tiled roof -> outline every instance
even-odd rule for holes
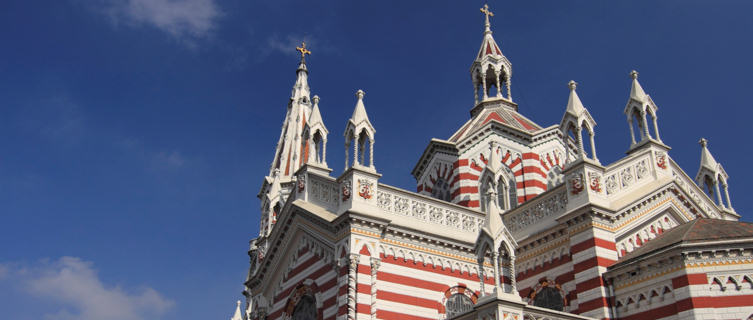
[[[753,238],[753,223],[715,219],[699,218],[678,226],[665,232],[654,239],[644,243],[644,245],[629,253],[619,259],[616,264],[621,264],[633,259],[675,244],[681,243],[701,243],[705,241],[724,240],[744,238]]]

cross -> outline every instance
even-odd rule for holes
[[[486,18],[486,22],[488,25],[489,21],[489,16],[494,16],[493,11],[492,13],[489,9],[488,4],[485,4],[483,8],[480,9],[480,11],[484,14],[485,14]]]
[[[307,47],[306,46],[305,41],[303,41],[301,47],[296,47],[296,50],[300,52],[301,54],[301,61],[305,61],[305,55],[308,54],[310,55],[311,53],[312,52],[305,48]]]

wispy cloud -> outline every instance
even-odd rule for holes
[[[130,26],[148,26],[156,28],[170,35],[179,40],[191,43],[200,38],[205,38],[211,35],[213,31],[217,26],[218,19],[222,16],[221,10],[214,0],[102,0],[98,2],[88,4],[97,11],[104,14],[116,25],[124,24]]]
[[[153,319],[163,314],[173,306],[174,302],[164,297],[152,288],[147,287],[134,291],[127,291],[118,286],[109,286],[102,282],[93,266],[93,263],[74,257],[63,257],[56,261],[40,263],[29,267],[14,266],[9,264],[0,265],[0,272],[4,272],[6,280],[16,282],[15,287],[21,288],[21,293],[44,299],[55,303],[45,305],[59,305],[59,310],[44,310],[44,317],[50,319],[77,320],[132,320]]]

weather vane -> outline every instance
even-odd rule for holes
[[[311,55],[311,51],[306,48],[305,40],[304,42],[303,40],[301,47],[296,47],[296,50],[300,52],[301,54],[301,61],[304,62],[305,60],[305,55],[307,54]]]

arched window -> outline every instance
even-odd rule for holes
[[[317,320],[317,310],[315,300],[312,296],[308,295],[303,295],[295,306],[291,319],[294,320]]]
[[[473,307],[473,302],[470,297],[462,293],[455,293],[448,298],[445,305],[447,318],[450,318],[456,315],[458,315],[471,310]]]

